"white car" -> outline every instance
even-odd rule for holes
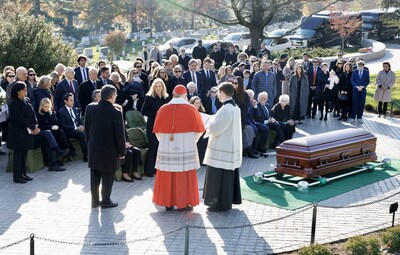
[[[226,36],[223,40],[224,41],[230,42],[235,45],[237,45],[239,46],[239,50],[244,50],[242,49],[247,48],[247,45],[251,43],[250,33],[248,32],[240,32],[238,33],[232,33]]]
[[[292,45],[290,40],[289,37],[285,36],[283,37],[268,37],[263,40],[264,44],[266,45],[266,49],[270,50],[271,52],[274,51],[278,52],[281,51],[292,48]]]
[[[196,38],[189,37],[185,37],[181,38],[173,38],[169,40],[165,43],[159,47],[164,57],[166,51],[169,47],[169,45],[171,42],[173,46],[178,52],[179,54],[179,49],[182,47],[186,49],[186,50],[196,45],[197,45],[197,40]]]

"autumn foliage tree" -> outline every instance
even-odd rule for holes
[[[117,30],[116,30],[107,34],[104,38],[105,44],[110,48],[111,52],[117,54],[117,55],[122,54],[122,52],[125,46],[126,39],[126,35],[124,32]],[[113,57],[110,58],[113,59]]]
[[[362,21],[360,17],[353,15],[348,15],[340,13],[332,12],[330,15],[331,19],[330,20],[330,27],[334,30],[338,32],[341,39],[341,49],[343,50],[345,47],[345,43],[348,38],[354,33],[358,30],[360,30],[360,27],[362,23]]]

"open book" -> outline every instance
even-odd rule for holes
[[[204,125],[205,129],[208,129],[210,122],[211,115],[203,113],[200,113],[200,114],[202,118],[203,124]]]

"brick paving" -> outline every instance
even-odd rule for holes
[[[312,209],[291,211],[246,201],[225,213],[208,212],[202,203],[191,212],[165,212],[163,208],[156,206],[151,202],[154,177],[132,183],[119,182],[114,184],[112,199],[120,204],[117,208],[105,210],[90,208],[89,171],[86,164],[80,161],[66,163],[67,171],[59,173],[43,170],[33,173],[34,181],[24,185],[14,184],[10,173],[4,173],[8,157],[0,155],[0,247],[27,237],[33,232],[37,237],[35,244],[36,254],[184,254],[184,229],[167,235],[140,241],[134,241],[151,237],[176,229],[186,224],[210,227],[237,226],[256,223],[282,217],[297,212],[297,214],[282,220],[262,225],[232,229],[190,229],[190,246],[189,254],[271,254],[298,249],[310,241]],[[358,208],[347,208],[337,209],[318,207],[316,241],[320,243],[332,242],[351,236],[369,232],[387,227],[391,224],[391,217],[388,213],[389,204],[400,199],[399,195],[378,203]],[[364,124],[341,123],[330,116],[328,121],[308,120],[298,126],[297,136],[313,134],[350,127],[362,128],[375,134],[378,138],[377,152],[379,157],[388,156],[394,159],[400,159],[400,120],[392,118],[381,119],[373,115],[367,115]],[[400,191],[400,177],[396,176],[320,202],[327,206],[353,205],[382,199]],[[259,171],[273,170],[275,162],[275,157],[255,159],[245,159],[241,168],[241,176],[248,176]],[[27,254],[29,250],[29,240],[1,251],[0,254]],[[199,187],[203,187],[205,168],[198,170]],[[108,243],[120,242],[120,245],[102,246],[81,244]],[[40,239],[39,237],[74,243],[54,243]]]

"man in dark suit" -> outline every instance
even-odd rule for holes
[[[64,106],[57,111],[58,122],[59,126],[64,130],[68,138],[73,138],[79,140],[80,146],[82,150],[83,154],[83,161],[87,163],[87,147],[85,135],[85,129],[80,118],[78,114],[78,110],[74,106],[74,95],[71,93],[66,93],[63,98]]]
[[[223,49],[217,47],[219,46],[215,45],[213,48],[213,50],[210,54],[210,58],[214,60],[215,62],[215,69],[218,70],[222,65],[225,57],[225,53],[224,53]]]
[[[212,87],[209,92],[209,96],[207,96],[202,99],[202,103],[205,109],[206,113],[212,115],[214,114],[221,108],[222,104],[218,98],[217,96],[218,88],[216,87]]]
[[[204,95],[202,94],[203,90],[203,86],[204,86],[202,77],[201,73],[197,71],[198,64],[196,60],[195,59],[191,59],[188,64],[189,70],[183,73],[183,77],[186,81],[187,83],[192,82],[193,82],[196,84],[197,88],[197,93],[200,95]]]
[[[252,79],[251,81],[250,76],[251,75],[250,70],[244,70],[243,73],[243,78],[244,88],[247,89],[251,89],[252,87],[251,82],[252,84]]]
[[[275,75],[276,81],[276,85],[275,94],[273,100],[273,104],[271,105],[275,105],[278,101],[278,100],[282,93],[282,83],[285,79],[284,74],[283,76],[283,71],[280,65],[280,59],[277,58],[273,60],[273,65],[271,69],[272,73],[276,74]]]
[[[169,59],[170,56],[174,54],[177,55],[178,55],[178,51],[174,48],[172,43],[169,43],[169,48],[167,49],[165,55],[167,60],[168,59]]]
[[[95,68],[91,68],[90,70],[89,68],[89,79],[81,84],[79,88],[79,95],[78,97],[81,104],[82,109],[81,116],[85,116],[85,112],[87,105],[89,105],[92,101],[92,94],[95,89],[98,89],[97,84],[97,71]]]
[[[309,54],[305,52],[304,54],[303,52],[303,66],[304,72],[307,72],[309,67],[313,66],[312,65],[311,61],[309,61]]]
[[[357,61],[357,69],[354,70],[352,74],[351,81],[353,87],[352,98],[352,119],[348,122],[354,122],[356,115],[358,123],[363,123],[362,117],[366,99],[366,88],[370,82],[370,78],[369,71],[364,68],[365,64],[363,61]]]
[[[237,54],[235,52],[234,46],[230,46],[229,48],[229,52],[225,54],[225,59],[226,65],[232,65],[237,62]]]
[[[75,71],[75,75],[74,79],[77,80],[78,84],[78,86],[83,82],[87,80],[89,76],[88,75],[88,69],[86,66],[87,60],[86,56],[82,55],[81,55],[77,58],[78,66],[73,70]]]
[[[316,57],[311,61],[313,62],[313,66],[308,68],[307,74],[309,83],[309,87],[308,104],[307,108],[306,117],[308,118],[312,117],[314,120],[316,113],[318,103],[319,105],[319,100],[316,96],[315,93],[317,88],[318,80],[318,72],[322,71],[321,70],[319,66],[319,61]]]
[[[203,81],[202,96],[206,95],[207,93],[211,88],[212,87],[217,86],[217,82],[216,75],[214,71],[210,70],[212,62],[213,61],[209,58],[205,58],[203,63],[204,67],[200,72],[202,76]]]
[[[104,66],[105,67],[102,67],[100,71],[100,75],[97,80],[96,85],[97,85],[97,89],[101,89],[104,85],[111,84],[112,84],[112,81],[109,79],[110,71],[108,67]]]
[[[203,60],[207,57],[207,53],[206,50],[202,45],[202,40],[198,40],[198,45],[194,47],[192,52],[192,56],[194,59],[198,59],[202,60],[203,63],[205,61]]]
[[[66,93],[72,93],[73,97],[74,97],[75,105],[76,108],[80,108],[80,105],[78,97],[79,91],[78,83],[74,78],[74,69],[71,67],[67,67],[65,70],[65,79],[59,82],[56,88],[54,95],[54,104],[56,112],[65,105],[64,104],[63,98]]]
[[[101,101],[97,104],[92,104],[88,106],[85,121],[86,135],[88,139],[89,159],[88,165],[91,170],[91,192],[92,200],[91,207],[96,209],[99,205],[103,208],[110,208],[118,206],[118,203],[113,203],[110,197],[112,189],[115,172],[120,166],[121,162],[125,157],[126,147],[125,133],[122,112],[117,109],[114,105],[117,94],[116,88],[111,85],[105,85],[101,91]],[[102,183],[101,197],[102,197],[101,203],[99,196],[99,188],[100,182]]]
[[[186,52],[185,48],[181,47],[180,49],[180,53],[178,63],[183,66],[184,70],[188,70],[189,69],[188,65],[190,60],[192,59],[184,53]]]
[[[281,127],[278,121],[277,121],[272,117],[271,116],[271,108],[269,104],[267,103],[268,99],[268,95],[267,92],[261,92],[258,96],[258,100],[257,109],[256,113],[254,117],[256,123],[261,124],[268,126],[269,130],[275,130],[276,134],[274,145],[276,146],[283,142],[284,140],[284,135]],[[264,151],[262,150],[260,151],[264,153]],[[259,149],[264,149],[265,148],[261,148]]]

